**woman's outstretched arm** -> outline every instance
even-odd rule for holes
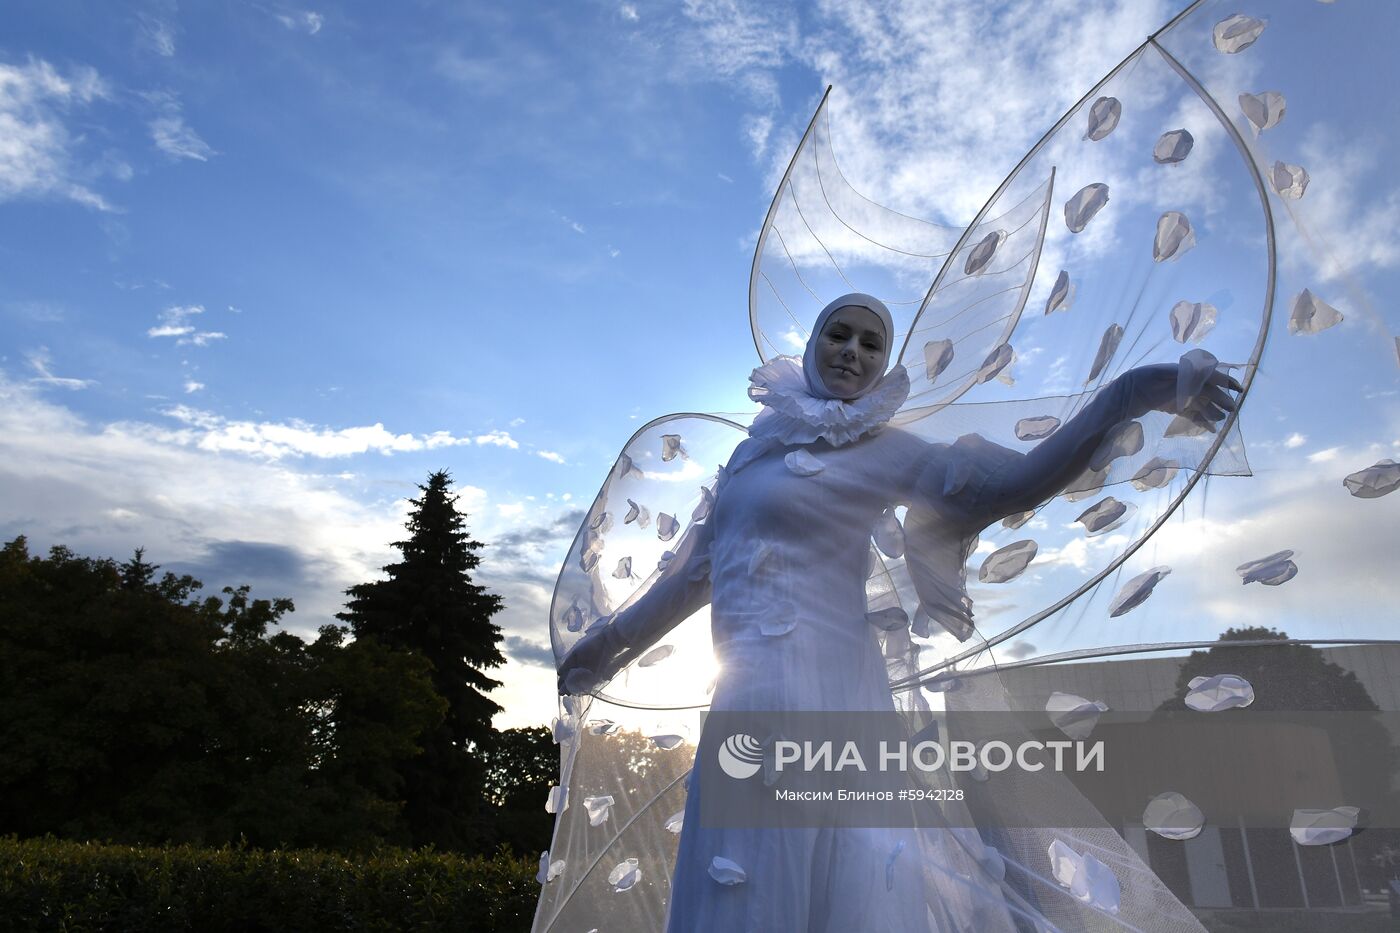
[[[905,520],[906,566],[918,593],[923,613],[963,640],[973,633],[972,605],[965,588],[966,563],[982,529],[1007,516],[1031,510],[1061,492],[1092,465],[1105,438],[1117,426],[1154,410],[1185,415],[1197,424],[1213,428],[1236,405],[1229,393],[1242,388],[1234,379],[1214,369],[1213,357],[1207,375],[1200,358],[1177,364],[1152,365],[1131,370],[1105,387],[1073,418],[1028,453],[1016,452],[971,433],[950,444],[931,444],[918,460],[907,494],[909,510]],[[1191,394],[1179,400],[1179,381],[1190,384]]]
[[[710,601],[710,547],[713,532],[709,520],[691,527],[681,541],[673,558],[648,590],[634,602],[627,603],[608,621],[592,626],[563,658],[558,669],[559,692],[567,696],[592,692],[609,681],[620,671],[643,654],[668,632]]]
[[[959,503],[969,519],[984,527],[1001,518],[1033,509],[1062,491],[1087,470],[1103,468],[1094,456],[1114,428],[1154,410],[1183,415],[1211,431],[1236,405],[1229,391],[1241,391],[1240,383],[1212,366],[1202,385],[1187,398],[1179,398],[1178,382],[1183,364],[1158,364],[1130,370],[1106,386],[1073,418],[1024,455],[1009,451],[1000,465]]]

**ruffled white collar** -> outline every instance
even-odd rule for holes
[[[834,446],[841,446],[877,430],[893,416],[908,397],[911,383],[902,364],[893,366],[870,391],[853,401],[813,397],[807,387],[800,358],[793,356],[777,356],[753,371],[750,378],[749,398],[765,406],[748,430],[751,437],[769,437],[783,444],[803,444],[823,439]]]

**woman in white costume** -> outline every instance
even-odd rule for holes
[[[902,365],[886,370],[897,332],[885,304],[866,294],[847,294],[831,302],[818,316],[802,358],[778,356],[752,372],[750,396],[765,407],[721,472],[708,519],[693,525],[667,567],[645,595],[578,641],[559,666],[560,693],[579,695],[599,688],[698,608],[709,602],[713,643],[720,670],[711,710],[893,710],[889,680],[875,625],[867,623],[866,585],[872,529],[888,508],[905,504],[906,560],[918,591],[920,612],[954,633],[972,627],[963,567],[978,533],[993,522],[1037,507],[1097,463],[1111,430],[1152,410],[1182,415],[1211,427],[1234,409],[1239,383],[1217,369],[1192,374],[1189,365],[1164,364],[1134,368],[1106,385],[1078,414],[1024,455],[970,434],[949,443],[932,443],[885,424],[906,400],[910,383]],[[849,829],[713,829],[699,825],[699,768],[692,771],[667,920],[667,931],[927,931],[1015,929],[1013,915],[1037,925],[1033,907],[1008,904],[976,831],[927,832]],[[745,873],[742,884],[719,884],[715,867],[732,863]],[[906,844],[914,849],[887,874],[887,855]]]

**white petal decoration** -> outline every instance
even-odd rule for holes
[[[638,478],[643,478],[643,472],[640,468],[636,466],[633,460],[628,454],[624,453],[619,458],[614,473],[617,479],[624,479],[630,476]]]
[[[1186,840],[1194,838],[1201,832],[1204,824],[1204,815],[1198,807],[1180,793],[1174,792],[1165,792],[1154,797],[1145,808],[1143,815],[1143,824],[1149,830],[1164,838],[1174,840]]]
[[[1194,232],[1190,223],[1185,215],[1177,211],[1168,211],[1161,215],[1157,224],[1153,250],[1154,261],[1160,262],[1174,260],[1192,248],[1195,244]]]
[[[1397,361],[1398,364],[1400,364],[1400,336],[1395,337],[1395,346]]]
[[[1116,351],[1124,334],[1123,328],[1115,323],[1109,326],[1101,337],[1101,342],[1092,365],[1086,384],[1091,383],[1101,374]]]
[[[673,834],[679,834],[683,828],[684,820],[684,809],[670,816],[666,821],[664,825],[666,830]]]
[[[1347,838],[1353,833],[1360,811],[1357,807],[1343,806],[1327,810],[1295,809],[1290,826],[1290,833],[1297,844],[1306,846],[1329,845]]]
[[[1145,442],[1145,435],[1141,424],[1136,421],[1120,422],[1109,430],[1091,456],[1089,462],[1089,469],[1095,471],[1107,469],[1113,461],[1122,457],[1135,455],[1142,450]]]
[[[1002,522],[1004,529],[1013,530],[1022,526],[1034,516],[1035,510],[1028,510],[1023,512],[1008,516]]]
[[[731,886],[746,882],[746,872],[739,864],[727,858],[720,856],[713,856],[708,871],[712,879],[721,884]]]
[[[1081,514],[1076,520],[1082,524],[1089,535],[1103,534],[1120,527],[1132,513],[1134,507],[1113,497],[1109,496],[1095,504]]]
[[[1094,183],[1084,187],[1065,203],[1064,210],[1065,221],[1069,231],[1078,234],[1109,200],[1109,187],[1102,183]]]
[[[661,436],[662,446],[662,462],[669,462],[678,456],[688,460],[688,455],[682,443],[680,435],[674,434],[665,434]]]
[[[887,891],[893,891],[894,883],[894,870],[896,861],[905,847],[905,840],[899,840],[887,858],[885,869],[885,878]]]
[[[1109,867],[1091,854],[1080,854],[1057,838],[1049,848],[1049,858],[1053,875],[1058,883],[1069,890],[1072,896],[1090,906],[1111,914],[1117,914],[1120,908],[1121,890],[1118,880]]]
[[[898,606],[866,613],[865,617],[868,623],[883,631],[892,631],[909,625],[910,621],[906,611]]]
[[[615,802],[613,797],[608,795],[594,796],[584,798],[584,805],[588,814],[590,825],[597,826],[607,822],[611,808]]]
[[[585,549],[580,555],[580,566],[585,573],[591,573],[599,559],[599,553],[595,551]]]
[[[586,618],[580,606],[575,601],[565,612],[563,618],[567,631],[572,632],[577,632],[581,630],[585,622]]]
[[[542,885],[554,880],[564,870],[566,862],[562,859],[551,861],[549,857],[549,851],[545,850],[541,855],[536,880]]]
[[[1023,573],[1038,551],[1036,541],[1026,539],[1008,545],[995,551],[986,558],[980,567],[978,576],[980,581],[986,583],[1002,583],[1010,581]]]
[[[1400,488],[1400,462],[1389,459],[1384,459],[1369,467],[1353,473],[1343,479],[1343,484],[1353,497],[1367,499],[1379,498]]]
[[[1007,236],[1006,230],[997,230],[987,234],[970,252],[966,261],[964,269],[965,274],[971,276],[980,274],[984,271]]]
[[[694,509],[691,516],[692,522],[699,522],[705,520],[709,515],[715,503],[715,496],[713,490],[707,486],[700,487],[701,500]]]
[[[1289,199],[1298,199],[1303,196],[1310,181],[1310,174],[1301,166],[1276,161],[1273,165],[1270,174],[1270,180],[1279,195]]]
[[[1180,464],[1176,461],[1158,457],[1154,457],[1145,464],[1131,479],[1133,486],[1140,491],[1156,488],[1162,488],[1168,485],[1180,469]]]
[[[630,889],[641,879],[641,872],[638,859],[634,858],[628,858],[616,865],[609,874],[607,879],[614,891],[620,893]]]
[[[611,735],[617,733],[621,728],[619,724],[607,719],[601,719],[599,720],[592,720],[587,723],[587,727],[590,734],[597,735]]]
[[[1242,111],[1250,123],[1256,136],[1263,131],[1271,128],[1280,122],[1286,111],[1286,100],[1282,94],[1272,91],[1267,91],[1257,95],[1245,93],[1239,95],[1239,103]]]
[[[1110,603],[1109,614],[1111,618],[1121,616],[1145,602],[1152,594],[1155,587],[1171,570],[1166,566],[1159,566],[1140,574],[1128,581]]]
[[[1190,437],[1199,436],[1207,432],[1206,427],[1198,421],[1184,415],[1175,415],[1164,431],[1164,436],[1169,438],[1181,436]]]
[[[1190,153],[1194,145],[1194,137],[1184,128],[1163,133],[1156,142],[1153,149],[1153,159],[1160,164],[1174,164],[1185,160]]]
[[[1059,310],[1069,310],[1072,306],[1075,289],[1075,285],[1071,281],[1066,270],[1060,270],[1046,303],[1045,314],[1048,315]]]
[[[1109,469],[1106,467],[1098,470],[1086,469],[1084,473],[1069,483],[1065,497],[1067,501],[1074,502],[1089,498],[1097,494],[1106,481]]]
[[[1218,309],[1209,303],[1199,302],[1194,303],[1182,300],[1176,303],[1170,311],[1170,321],[1173,338],[1180,343],[1198,343],[1217,325]]]
[[[657,647],[649,651],[640,658],[637,662],[637,667],[648,667],[664,661],[674,653],[675,649],[675,645],[665,644]]]
[[[667,513],[660,513],[657,517],[657,534],[660,541],[670,541],[678,531],[679,527],[679,522],[675,517]]]
[[[596,514],[589,524],[590,529],[595,530],[603,530],[603,526],[608,522],[610,515],[607,511],[603,511]]]
[[[1208,713],[1249,706],[1254,702],[1255,696],[1253,687],[1245,678],[1232,674],[1194,677],[1189,683],[1185,703],[1192,710]]]
[[[984,361],[977,374],[977,383],[982,384],[1000,376],[1003,370],[1013,361],[1015,354],[1010,344],[1002,344],[992,351]]]
[[[554,785],[549,790],[545,807],[547,813],[554,814],[560,813],[567,808],[568,802],[568,792],[566,787]]]
[[[660,733],[647,736],[656,747],[665,750],[675,749],[685,741],[682,735],[670,733]]]
[[[877,521],[872,534],[874,542],[881,553],[892,559],[896,559],[904,555],[906,544],[905,534],[894,508],[887,508]]]
[[[576,731],[568,718],[564,717],[554,717],[551,722],[552,739],[555,744],[563,744],[569,742],[574,736]]]
[[[948,368],[954,357],[953,343],[951,338],[927,342],[924,347],[924,354],[926,376],[931,383]]]
[[[629,508],[624,518],[624,524],[629,524],[636,522],[639,528],[646,528],[650,523],[650,514],[648,509],[629,498],[627,500]]]
[[[761,634],[767,637],[779,637],[793,631],[796,626],[796,615],[794,607],[789,602],[783,601],[764,611],[760,619],[759,627]]]
[[[1094,141],[1102,140],[1115,129],[1121,116],[1121,103],[1117,98],[1104,96],[1098,98],[1090,108],[1087,127],[1084,138]]]
[[[787,468],[793,473],[799,476],[812,476],[824,471],[824,464],[816,457],[804,449],[798,449],[787,454],[784,459]]]
[[[1060,419],[1053,416],[1046,415],[1020,419],[1015,426],[1015,435],[1021,441],[1038,440],[1047,437],[1057,429],[1061,423]]]
[[[1217,23],[1213,30],[1213,43],[1219,51],[1229,54],[1237,53],[1251,46],[1259,37],[1265,29],[1266,23],[1258,19],[1237,13]]]
[[[1258,560],[1247,562],[1236,568],[1244,584],[1258,582],[1270,586],[1277,586],[1292,579],[1297,573],[1298,568],[1291,559],[1294,554],[1293,550],[1283,550]]]
[[[1045,709],[1052,723],[1062,732],[1071,739],[1086,739],[1092,731],[1102,713],[1108,711],[1109,707],[1102,701],[1096,700],[1092,701],[1077,695],[1054,691],[1047,701]]]
[[[675,552],[669,550],[665,550],[658,561],[657,567],[658,571],[664,571],[669,564],[676,556]]]
[[[632,558],[628,556],[620,559],[612,575],[615,579],[630,579],[632,576]]]
[[[1288,326],[1290,334],[1314,335],[1335,325],[1345,319],[1339,311],[1319,299],[1308,289],[1304,289],[1294,300]]]

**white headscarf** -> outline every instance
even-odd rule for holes
[[[908,398],[909,381],[903,365],[896,365],[851,399],[836,398],[820,377],[815,351],[826,321],[840,308],[855,306],[869,309],[879,317],[885,330],[885,364],[890,359],[895,333],[891,314],[881,301],[864,293],[845,294],[829,303],[818,316],[801,360],[794,356],[777,356],[751,373],[749,397],[765,406],[749,429],[750,437],[768,439],[784,445],[810,443],[820,438],[838,447],[882,427]]]
[[[872,296],[862,293],[850,293],[833,300],[819,314],[813,327],[804,352],[803,361],[803,372],[809,392],[817,398],[834,399],[838,397],[827,388],[819,372],[816,355],[820,338],[829,319],[835,312],[846,307],[860,307],[871,311],[879,317],[884,328],[883,355],[880,365],[882,371],[889,361],[894,335],[894,327],[891,314],[883,302]],[[880,384],[878,379],[852,397],[843,400],[849,402],[866,395]]]

